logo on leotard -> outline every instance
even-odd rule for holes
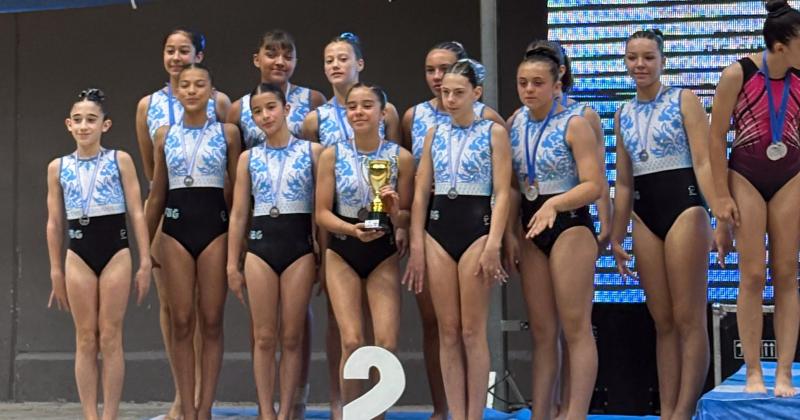
[[[577,218],[578,216],[576,211],[575,210],[571,210],[569,211],[570,215],[570,218],[573,219]]]
[[[220,215],[221,219],[223,222],[227,222],[227,216],[226,211],[222,210],[221,212],[220,210]]]
[[[83,237],[82,230],[78,229],[69,229],[68,234],[70,239],[82,239]]]
[[[120,232],[120,239],[123,240],[127,239],[127,233],[126,229],[121,229]]]
[[[691,185],[687,187],[687,188],[689,196],[697,196],[697,190],[696,186],[692,185]]]
[[[261,230],[251,230],[249,234],[249,239],[254,240],[259,240],[263,238],[263,234]]]
[[[179,220],[180,214],[179,209],[175,208],[166,208],[165,211],[165,217],[169,219]]]
[[[492,217],[488,214],[483,216],[483,222],[485,226],[490,226],[491,218]]]
[[[429,219],[434,221],[439,220],[440,215],[438,210],[431,210],[430,212]]]
[[[634,199],[636,200],[640,200],[640,194],[638,190],[635,190],[634,193]]]

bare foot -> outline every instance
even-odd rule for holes
[[[567,416],[567,411],[568,413],[567,407],[559,405],[554,405],[552,410],[553,412],[552,418],[555,420],[564,420]]]
[[[779,369],[776,373],[776,381],[774,391],[775,397],[795,397],[796,391],[792,384],[791,374],[791,370],[787,371]]]
[[[429,420],[447,420],[448,415],[447,412],[433,412]]]
[[[182,420],[181,404],[180,400],[176,399],[171,406],[167,414],[165,415],[164,420]]]
[[[746,377],[746,383],[744,391],[747,393],[766,393],[767,391],[764,382],[761,370],[760,369],[756,370],[748,370]]]
[[[331,405],[331,420],[342,420],[343,415],[342,412],[342,407],[341,402],[336,401],[338,402],[332,402]]]
[[[298,403],[294,404],[293,409],[291,415],[291,419],[294,420],[305,420],[305,417],[306,405],[301,403]]]

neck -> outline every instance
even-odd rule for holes
[[[541,121],[547,118],[553,106],[558,107],[553,111],[557,112],[559,104],[552,102],[547,103],[549,104],[536,108],[530,108],[530,114],[533,119],[537,121]]]
[[[280,148],[285,147],[288,145],[290,134],[286,125],[283,125],[280,130],[273,134],[267,136],[267,142],[271,147],[276,148]]]
[[[472,124],[475,119],[475,115],[471,107],[469,109],[460,112],[456,114],[455,113],[450,116],[452,120],[454,125],[462,127],[466,127]]]
[[[288,94],[288,90],[290,83],[288,80],[282,83],[275,83],[262,77],[261,79],[261,83],[264,84],[273,84],[279,86],[285,95]]]
[[[81,144],[77,145],[77,154],[79,158],[90,158],[96,156],[99,152],[101,148],[100,141],[85,145]]]
[[[170,75],[170,79],[169,82],[171,91],[172,90],[174,96],[175,90],[175,88],[178,84],[179,80],[179,76],[177,75]]]
[[[343,106],[345,103],[345,99],[346,95],[349,90],[356,82],[354,82],[344,85],[333,85],[334,97],[335,102]]]
[[[442,107],[441,102],[442,104],[441,97],[438,96],[431,99],[430,103],[434,110],[438,112],[438,113],[447,114],[447,111]]]
[[[184,112],[183,121],[184,126],[191,127],[201,127],[205,125],[208,119],[206,112],[205,113],[205,106],[202,111],[194,111],[190,112],[186,111]]]
[[[367,132],[361,133],[355,132],[355,143],[357,149],[370,152],[376,150],[380,143],[380,139],[377,126],[373,129],[371,129]]]
[[[661,82],[657,80],[656,82],[650,85],[641,87],[637,86],[637,99],[641,101],[651,101],[655,99],[659,92],[662,86]]]
[[[775,54],[770,52],[766,52],[766,59],[769,72],[769,77],[772,78],[779,79],[784,77],[789,69],[789,65],[786,64],[785,60],[781,57]]]

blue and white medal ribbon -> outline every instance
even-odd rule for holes
[[[82,214],[79,219],[80,226],[86,226],[90,223],[89,210],[90,205],[95,186],[96,180],[101,163],[101,158],[105,150],[101,148],[97,155],[88,161],[96,160],[95,168],[92,174],[88,188],[85,195],[84,194],[82,181],[80,175],[79,157],[77,151],[75,153],[75,169],[81,202]]]
[[[530,151],[530,143],[529,130],[532,122],[530,116],[530,111],[526,111],[526,124],[524,141],[525,141],[526,162],[527,170],[527,187],[524,193],[527,200],[533,201],[540,195],[536,183],[536,157],[541,138],[558,105],[557,101],[553,101],[551,108],[537,133],[532,155]]]
[[[191,160],[189,160],[189,155],[186,149],[186,142],[183,121],[179,126],[180,138],[183,154],[188,167],[187,172],[184,177],[184,185],[187,187],[191,187],[194,183],[193,173],[196,162],[197,155],[201,147],[206,136],[206,132],[211,121],[212,120],[208,119],[202,128],[192,154]]]

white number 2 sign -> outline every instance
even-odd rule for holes
[[[365,380],[369,378],[370,367],[378,368],[380,378],[378,383],[366,393],[343,407],[343,420],[356,420],[371,419],[386,411],[397,402],[404,390],[406,382],[403,368],[400,362],[394,354],[384,348],[373,346],[364,346],[352,353],[345,363],[343,374],[344,380],[353,379]]]

